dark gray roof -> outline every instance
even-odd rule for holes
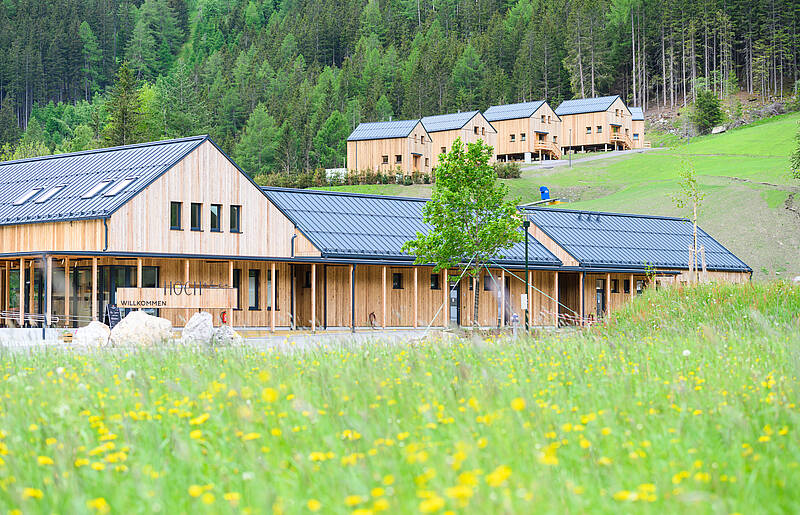
[[[268,197],[322,253],[323,257],[356,258],[375,258],[409,260],[413,257],[401,251],[403,244],[415,238],[417,232],[427,232],[430,228],[422,220],[422,209],[428,199],[307,190],[272,188],[262,188]],[[529,259],[531,265],[557,266],[562,263],[535,239],[529,238]],[[524,263],[524,243],[519,243],[507,251],[497,261],[501,263]]]
[[[414,120],[406,120],[375,122],[368,122],[360,123],[347,139],[347,141],[352,141],[396,138],[406,138],[421,120],[416,119]]]
[[[0,225],[8,225],[26,223],[106,218],[207,139],[206,135],[179,139],[34,158],[0,163]],[[81,197],[103,180],[111,180],[110,184],[91,199]],[[105,196],[116,185],[128,178],[136,179],[114,196]],[[15,201],[33,188],[43,188],[21,205],[14,205]],[[37,199],[43,198],[50,187],[65,186],[47,200],[37,203]]]
[[[523,118],[530,118],[545,102],[545,100],[528,102],[493,106],[489,107],[484,113],[485,118],[489,121],[494,121]]]
[[[475,111],[429,116],[421,119],[423,125],[428,133],[452,130],[457,130],[462,128],[471,120],[476,116],[482,116],[480,111]]]
[[[616,95],[609,96],[568,100],[561,103],[554,111],[560,116],[604,111],[608,110],[615,100],[620,97]]]
[[[692,230],[692,225],[687,219],[652,216],[543,208],[525,207],[525,211],[533,223],[584,266],[628,268],[632,267],[641,269],[649,265],[657,268],[688,269]],[[704,246],[708,270],[751,271],[748,266],[704,231],[698,227],[698,246]]]
[[[643,110],[641,107],[629,107],[629,111],[630,111],[632,116],[632,120],[637,121],[644,121],[644,117]]]

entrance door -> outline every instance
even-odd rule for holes
[[[461,321],[460,312],[460,283],[454,278],[449,276],[449,319],[450,325],[460,325]]]
[[[604,315],[605,311],[605,280],[601,279],[596,279],[596,315],[598,319]]]
[[[418,155],[413,155],[413,169],[417,171],[419,170],[420,156]]]

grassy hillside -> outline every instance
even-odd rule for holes
[[[700,217],[702,227],[738,255],[754,269],[754,278],[763,279],[800,275],[800,216],[797,211],[786,210],[787,205],[800,211],[800,182],[791,180],[788,174],[789,160],[800,113],[776,117],[718,135],[703,136],[669,149],[660,149],[596,161],[577,160],[571,169],[559,166],[548,169],[533,167],[524,171],[521,179],[507,181],[511,195],[525,202],[539,199],[539,186],[547,184],[553,197],[563,197],[569,200],[568,207],[649,214],[686,216],[673,204],[672,195],[677,194],[677,175],[685,161],[695,167],[706,198]],[[430,187],[370,186],[366,187],[346,187],[340,189],[397,195],[427,196],[430,192]]]
[[[398,345],[373,342],[364,347],[327,345],[314,351],[283,353],[249,347],[210,350],[181,347],[122,352],[118,349],[79,351],[60,350],[5,354],[0,369],[0,509],[28,513],[240,513],[272,511],[283,513],[487,513],[798,513],[800,505],[800,463],[797,365],[800,360],[800,288],[773,284],[650,290],[615,314],[611,323],[585,334],[569,333],[500,344],[490,340],[442,342],[435,339]]]

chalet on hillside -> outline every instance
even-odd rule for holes
[[[480,140],[496,149],[497,137],[497,131],[478,110],[468,112],[439,115],[425,117],[421,120],[423,125],[432,139],[433,167],[438,165],[439,155],[451,150],[453,142],[459,137],[463,143],[473,143]],[[494,162],[494,155],[491,161]]]
[[[545,100],[530,102],[492,106],[484,112],[484,117],[498,130],[496,152],[498,161],[522,160],[528,164],[533,159],[558,159],[562,156],[561,147],[561,118],[556,114]]]
[[[563,102],[554,110],[562,118],[562,139],[561,146],[564,151],[568,149],[579,150],[601,150],[618,149],[625,150],[634,148],[632,137],[632,120],[631,112],[619,95],[569,100]]]
[[[642,107],[629,107],[632,115],[632,138],[633,148],[649,148],[650,144],[645,139],[644,115]]]
[[[347,139],[347,168],[351,170],[372,170],[386,172],[398,169],[407,174],[414,172],[430,173],[432,169],[432,140],[421,121],[421,119],[360,123]]]

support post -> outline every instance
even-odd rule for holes
[[[606,293],[606,315],[610,315],[612,307],[611,304],[611,274],[607,272],[606,277],[606,289],[605,287]]]
[[[532,313],[533,289],[533,271],[528,270],[526,273],[527,282],[526,280],[526,292],[528,296],[528,308],[526,311],[526,330],[529,330],[530,325],[533,321]],[[530,313],[530,318],[527,318]]]
[[[327,332],[328,326],[327,306],[328,298],[327,300],[328,283],[327,268],[327,264],[323,264],[323,327]]]
[[[355,334],[355,264],[352,263],[350,273],[350,289],[351,311],[351,332]]]
[[[48,255],[45,259],[46,293],[45,324],[47,327],[51,327],[52,303],[52,257]]]
[[[555,308],[555,326],[558,327],[559,323],[560,304],[559,291],[559,272],[555,270],[554,277],[554,288]]]
[[[91,279],[92,299],[91,303],[92,309],[92,320],[97,321],[99,318],[98,310],[99,312],[98,299],[97,279],[98,273],[98,258],[93,256],[92,261],[92,275]]]
[[[136,269],[137,277],[137,281],[136,283],[138,291],[138,296],[141,300],[142,278],[142,258],[137,258],[137,271]],[[138,309],[141,310],[141,307]]]
[[[275,332],[276,318],[276,295],[277,275],[277,271],[275,262],[273,261],[271,264],[271,275],[272,285],[270,294],[271,296],[270,303],[271,301],[270,328],[271,332]]]
[[[525,234],[525,261],[526,293],[527,299],[524,316],[525,330],[530,331],[530,320],[529,316],[530,310],[529,306],[531,299],[530,292],[529,261],[529,233],[530,221],[526,218],[523,222],[523,227]]]
[[[635,294],[634,274],[630,274],[629,284],[630,286],[629,291],[631,301],[634,298]]]
[[[24,327],[25,303],[25,262],[24,258],[20,258],[20,265],[19,288],[19,323],[20,327]]]
[[[443,312],[442,327],[446,329],[449,325],[450,319],[450,309],[449,302],[450,288],[449,284],[448,269],[442,270],[443,292],[443,302],[444,300]],[[460,298],[456,300],[460,303]]]
[[[500,327],[505,327],[506,323],[506,299],[505,276],[505,269],[501,269],[501,277],[500,286],[499,290],[501,295],[500,306],[501,307],[500,314]]]
[[[190,260],[186,258],[184,266],[184,282],[188,285],[190,274]],[[185,312],[185,321],[184,325],[189,322],[191,310],[187,309],[186,308]]]
[[[579,298],[580,318],[579,325],[584,325],[585,311],[584,293],[585,287],[585,271],[581,273],[581,279],[579,287]]]
[[[33,258],[30,262],[30,278],[29,301],[29,310],[32,315],[36,314],[35,309],[35,274],[36,260]]]
[[[65,301],[65,327],[72,327],[70,316],[71,300],[71,290],[70,267],[71,266],[69,257],[64,258],[65,284],[65,291],[64,295]]]
[[[312,264],[311,267],[311,328],[313,334],[316,330],[316,264]]]
[[[384,330],[387,328],[387,290],[386,286],[387,278],[387,267],[383,265],[382,270],[382,326]]]
[[[234,326],[234,313],[239,299],[240,289],[236,291],[237,300],[237,304],[230,305],[228,312],[228,323],[231,328],[235,327]],[[228,287],[233,289],[234,279],[234,263],[231,259],[228,262]],[[241,282],[241,276],[240,279]]]
[[[418,325],[418,266],[413,268],[414,273],[413,274],[414,284],[413,293],[414,297],[413,304],[413,317],[414,315],[413,324],[413,328],[417,329]]]

